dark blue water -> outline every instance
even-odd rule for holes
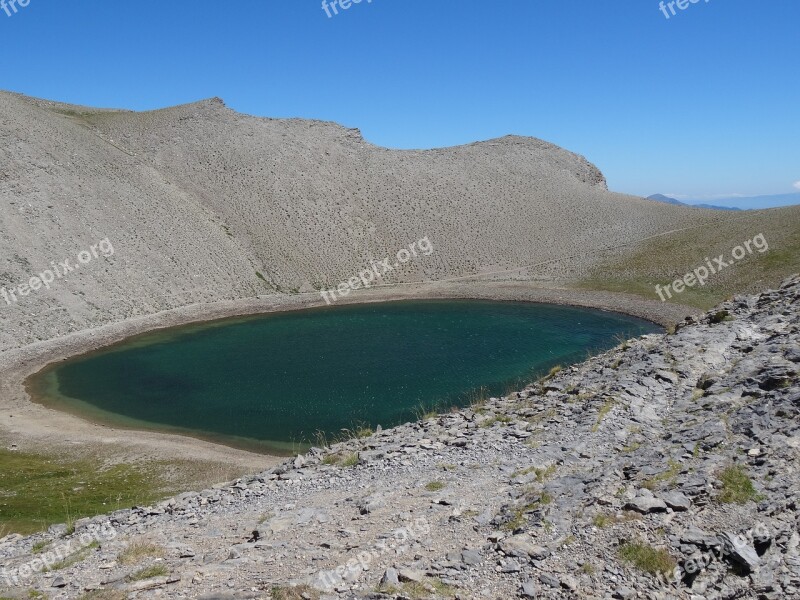
[[[478,301],[416,301],[339,307],[268,315],[179,328],[140,336],[116,347],[59,364],[32,380],[32,389],[43,403],[118,426],[180,432],[243,447],[281,453],[300,450],[320,430],[331,436],[360,424],[390,426],[414,419],[420,409],[466,405],[479,388],[496,395],[534,379],[555,365],[581,361],[590,353],[610,348],[624,338],[657,331],[655,324],[614,313],[551,305]]]

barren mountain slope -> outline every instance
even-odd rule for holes
[[[684,227],[715,226],[735,218],[731,214],[669,206],[608,192],[602,174],[583,158],[533,138],[508,137],[459,147],[424,151],[394,151],[370,145],[356,132],[328,122],[255,118],[230,111],[217,99],[145,113],[91,109],[0,93],[0,287],[14,288],[56,263],[71,258],[106,237],[114,245],[114,256],[97,258],[69,275],[10,304],[0,298],[0,351],[129,317],[196,303],[280,293],[306,292],[331,287],[425,236],[436,249],[431,257],[419,257],[389,274],[386,283],[429,281],[516,269],[499,277],[539,280],[540,285],[554,285],[583,276],[600,259],[599,248],[630,244],[653,235]]]

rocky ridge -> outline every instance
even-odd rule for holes
[[[608,598],[775,599],[800,597],[800,532],[798,456],[800,442],[800,277],[793,277],[776,290],[735,298],[701,317],[688,317],[673,333],[649,335],[551,375],[510,396],[477,402],[473,406],[311,451],[272,470],[196,493],[187,493],[152,506],[122,510],[25,538],[11,535],[0,541],[0,595],[21,598],[33,592],[51,598],[553,598]]]

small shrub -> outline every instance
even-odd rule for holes
[[[426,484],[425,488],[427,491],[434,492],[439,491],[445,487],[445,484],[439,481],[433,481]]]
[[[732,318],[727,310],[721,310],[714,313],[709,319],[710,324],[718,324],[727,321],[733,320]]]

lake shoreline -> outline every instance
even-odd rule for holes
[[[31,452],[69,448],[81,454],[112,446],[114,454],[123,459],[142,459],[181,458],[217,461],[244,469],[262,468],[280,461],[278,456],[258,454],[183,435],[112,427],[91,422],[65,412],[46,408],[32,401],[27,383],[30,378],[53,364],[129,340],[137,336],[168,328],[270,313],[326,307],[319,293],[284,296],[271,296],[218,303],[212,305],[196,304],[151,315],[130,319],[0,353],[0,411],[11,416],[0,428],[0,438],[8,445]],[[336,305],[386,302],[394,300],[465,299],[543,303],[591,308],[625,314],[667,326],[700,311],[684,306],[657,302],[630,295],[559,288],[534,287],[527,283],[472,282],[455,284],[410,284],[364,290],[340,301]]]

